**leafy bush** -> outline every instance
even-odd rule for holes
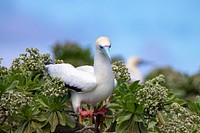
[[[91,65],[93,64],[93,60],[91,56],[91,51],[88,46],[88,48],[82,48],[78,43],[74,42],[67,42],[63,43],[57,42],[53,47],[53,54],[55,59],[60,59],[64,61],[65,62],[67,62],[74,65],[75,66],[87,65]]]
[[[50,78],[45,71],[45,63],[51,62],[49,54],[40,54],[37,49],[27,49],[27,54],[21,54],[19,58],[17,58],[13,61],[12,66],[8,69],[4,67],[0,68],[0,92],[1,97],[0,104],[1,113],[0,121],[1,125],[0,128],[3,132],[10,131],[14,131],[17,133],[28,132],[54,132],[58,125],[71,127],[75,127],[75,124],[72,120],[68,114],[64,113],[65,109],[70,109],[69,106],[65,105],[68,101],[68,97],[66,97],[68,90],[64,87],[64,83],[60,79],[56,78]]]
[[[40,54],[37,49],[26,49],[27,53],[21,55],[13,61],[11,68],[0,66],[0,132],[30,133],[33,132],[41,133],[46,132],[90,132],[94,131],[98,132],[105,131],[103,132],[132,133],[172,133],[176,132],[191,133],[198,133],[200,130],[200,98],[198,95],[195,100],[188,100],[186,101],[178,98],[174,92],[165,86],[164,76],[160,75],[149,80],[142,84],[137,81],[130,83],[130,76],[124,64],[119,61],[113,63],[113,72],[118,82],[117,86],[109,100],[106,100],[98,104],[97,108],[101,108],[103,106],[107,106],[107,112],[105,116],[94,115],[93,120],[89,119],[84,119],[83,125],[80,125],[77,120],[78,114],[73,113],[69,98],[68,90],[59,78],[50,78],[45,71],[45,64],[52,61],[49,54]],[[88,105],[84,105],[84,108],[93,109]],[[59,60],[54,63],[63,63]]]
[[[172,69],[173,68],[167,67],[163,67],[165,68],[156,68],[149,73],[146,77],[146,81],[147,80],[151,79],[161,74],[165,76],[164,77],[166,81],[163,85],[168,88],[173,89],[174,92],[180,97],[184,99],[190,98],[194,98],[195,96],[200,94],[200,85],[199,87],[200,79],[200,74],[198,73],[194,75],[190,76],[179,72]]]

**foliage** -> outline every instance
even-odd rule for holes
[[[200,125],[199,121],[200,101],[198,96],[195,101],[189,100],[187,104],[188,104],[189,108],[185,108],[186,103],[183,99],[179,99],[177,95],[171,90],[165,87],[165,83],[164,76],[160,75],[150,80],[148,80],[142,85],[138,84],[138,80],[132,83],[124,82],[124,77],[119,77],[119,75],[114,72],[119,84],[118,85],[113,94],[113,96],[108,106],[113,111],[114,117],[113,123],[116,123],[116,132],[138,132],[143,133],[150,132],[154,132],[162,133],[160,132],[173,133],[186,132],[190,133],[199,131],[199,127]],[[118,62],[118,66],[121,66],[119,70],[125,70],[121,75],[126,75],[126,70],[125,66],[122,66],[120,62]],[[123,82],[120,81],[123,80]]]
[[[196,74],[191,76],[186,75],[176,71],[169,67],[164,67],[166,68],[157,68],[153,70],[146,76],[146,80],[151,79],[161,74],[164,75],[166,81],[163,85],[168,88],[173,89],[173,91],[177,94],[182,98],[186,99],[187,98],[194,98],[197,94],[199,95],[200,93],[199,88],[200,78],[200,74]]]
[[[45,63],[52,62],[50,58],[49,54],[40,54],[37,49],[26,49],[27,53],[21,55],[13,61],[11,68],[0,66],[0,132],[30,133],[35,132],[39,133],[80,131],[85,132],[94,131],[95,127],[93,121],[99,118],[101,130],[105,132],[130,133],[166,133],[177,133],[181,132],[186,133],[198,133],[200,130],[200,97],[198,96],[193,100],[184,100],[179,98],[166,84],[173,81],[165,80],[167,78],[162,75],[156,76],[148,80],[143,84],[139,84],[139,80],[130,84],[130,75],[127,69],[123,63],[119,61],[113,63],[113,71],[117,82],[117,86],[109,100],[103,101],[97,105],[97,109],[106,106],[107,110],[106,116],[102,117],[94,114],[93,119],[85,119],[82,126],[78,126],[77,114],[72,113],[68,90],[59,78],[50,78],[45,71]],[[84,105],[84,108],[92,109],[92,107],[88,105]],[[63,63],[62,59],[54,62],[57,63]],[[195,80],[195,85],[198,85],[198,80]]]
[[[67,62],[75,66],[87,65],[91,65],[93,64],[93,60],[91,56],[91,53],[89,48],[84,49],[80,47],[81,46],[77,43],[71,42],[65,42],[64,44],[58,43],[57,43],[53,46],[53,50],[54,58],[57,59],[64,60],[62,61]]]
[[[186,108],[177,103],[172,103],[174,104],[169,105],[164,112],[164,117],[167,118],[167,119],[161,127],[161,132],[172,132],[170,133],[176,132],[191,133],[195,132],[199,132],[200,130],[200,116],[194,114]]]
[[[45,63],[51,62],[49,54],[40,54],[37,49],[26,49],[27,53],[21,55],[13,61],[12,66],[8,69],[4,67],[0,67],[0,93],[1,91],[0,104],[1,113],[0,122],[1,123],[0,130],[2,132],[11,131],[15,131],[16,133],[29,132],[46,132],[55,131],[58,125],[72,127],[76,125],[68,115],[64,113],[65,109],[69,109],[67,94],[68,90],[64,87],[64,83],[60,79],[54,78],[50,78],[45,71]]]

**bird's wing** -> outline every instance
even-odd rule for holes
[[[92,90],[96,88],[97,83],[94,74],[90,73],[86,71],[77,70],[75,67],[70,64],[49,64],[51,65],[46,65],[46,67],[45,67],[47,71],[51,77],[56,77],[60,78],[65,82],[66,86],[73,90],[77,92],[87,92]]]
[[[89,66],[88,65],[84,66],[76,67],[77,70],[84,71],[88,72],[93,74],[94,72],[94,67],[93,66]],[[118,87],[117,86],[117,81],[118,80],[114,79],[114,88]]]
[[[77,70],[88,72],[92,74],[94,74],[94,67],[93,66],[89,66],[88,65],[84,66],[76,67]]]

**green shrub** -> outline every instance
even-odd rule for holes
[[[177,133],[181,132],[186,133],[196,133],[200,131],[200,99],[198,95],[195,100],[186,100],[179,99],[173,91],[165,86],[166,85],[163,74],[150,79],[143,84],[139,84],[139,80],[130,84],[130,76],[127,69],[124,64],[120,61],[113,63],[113,71],[117,82],[117,86],[109,100],[98,103],[97,108],[101,108],[103,106],[107,106],[108,109],[106,115],[102,117],[94,116],[94,120],[89,119],[85,119],[83,125],[78,124],[77,117],[78,114],[73,113],[70,102],[68,91],[63,82],[58,78],[50,78],[45,71],[45,63],[53,62],[52,61],[49,54],[40,54],[38,49],[26,49],[27,53],[21,55],[13,61],[11,68],[0,66],[0,132],[30,133],[35,132],[39,133],[46,132],[69,132],[80,131],[85,132],[94,131],[97,120],[99,117],[100,123],[101,131],[107,132],[128,133],[166,133]],[[88,104],[84,108],[92,109]],[[63,61],[59,60],[54,63],[62,63]]]

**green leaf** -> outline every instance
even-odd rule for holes
[[[31,127],[35,129],[37,133],[43,133],[43,130],[42,132],[40,125],[41,127],[41,125],[33,121],[31,123]]]
[[[142,114],[144,110],[144,105],[142,103],[141,105],[137,105],[136,108],[136,109],[135,113],[138,114]]]
[[[168,96],[167,104],[169,104],[173,103],[173,102],[176,97],[176,95],[174,93],[170,92],[169,91]]]
[[[52,112],[49,117],[49,122],[51,126],[51,132],[54,132],[56,128],[56,127],[58,124],[58,119],[56,113],[57,112]]]
[[[32,119],[33,114],[32,107],[31,107],[28,105],[24,106],[20,109],[20,116],[19,116],[22,120],[29,121],[31,119]]]
[[[148,133],[148,132],[144,124],[145,123],[139,122],[138,124],[139,130],[140,128],[139,133]]]
[[[127,101],[134,101],[135,100],[135,96],[133,95],[131,95],[133,94],[129,92],[124,96],[124,100]]]
[[[5,88],[5,84],[4,86],[1,82],[0,85],[0,90],[6,89]]]
[[[135,109],[135,104],[131,102],[127,102],[126,105],[127,110],[133,113],[134,113]]]
[[[30,91],[34,91],[41,90],[41,87],[36,87],[34,88],[29,88],[28,90]]]
[[[162,124],[163,126],[165,123],[166,119],[164,115],[163,116],[162,112],[158,111],[158,118],[159,120]]]
[[[13,88],[17,88],[19,83],[19,82],[20,81],[16,80],[14,81],[13,81],[9,87],[8,86],[7,90],[12,90]]]
[[[74,128],[76,125],[74,121],[73,121],[69,115],[66,115],[66,117],[67,125],[71,127],[72,128]]]
[[[16,133],[23,133],[24,129],[28,122],[27,121],[14,132]]]
[[[148,125],[148,129],[154,128],[156,126],[157,122],[153,121],[151,121]]]
[[[0,84],[0,97],[2,93],[3,94],[5,92],[6,88],[3,84]]]
[[[40,96],[37,100],[41,105],[47,108],[50,107],[46,104],[48,104],[48,101],[42,96]]]
[[[185,100],[181,99],[178,98],[177,95],[172,92],[169,92],[168,95],[168,99],[166,103],[167,104],[171,104],[175,102],[176,102],[181,105],[182,105],[186,104]]]
[[[33,81],[33,82],[38,83],[40,81],[39,78],[41,75],[39,74],[37,75],[36,75]]]
[[[59,123],[63,126],[67,125],[66,124],[66,117],[64,113],[64,112],[57,111],[57,113],[56,111],[59,121]]]
[[[173,101],[176,102],[180,105],[182,105],[186,104],[185,100],[177,98]]]
[[[13,79],[20,81],[19,82],[19,86],[24,86],[25,82],[25,77],[22,73],[18,73],[14,75]]]
[[[33,77],[30,76],[26,76],[25,80],[26,78],[26,86],[29,86],[32,82],[31,78]]]
[[[129,132],[131,131],[127,131],[128,127],[129,127],[130,123],[129,121],[124,121],[123,123],[119,124],[117,124],[116,129],[116,133],[124,133]]]
[[[128,87],[131,92],[133,92],[137,90],[139,86],[139,80],[135,81],[128,86],[130,87]]]
[[[25,129],[23,133],[32,133],[33,130],[30,125],[30,122],[28,122],[28,124]]]
[[[196,103],[200,104],[200,96],[196,96],[195,101]]]
[[[120,109],[121,108],[119,104],[115,103],[109,103],[107,106],[107,108],[118,109]]]
[[[131,119],[132,115],[132,113],[126,112],[124,112],[122,113],[121,114],[117,119],[116,118],[117,124],[119,124],[130,119]]]
[[[141,117],[140,116],[135,114],[133,118],[134,120],[134,121],[138,122],[142,122],[143,121]]]
[[[55,131],[56,127],[58,124],[58,118],[56,112],[54,112],[53,115],[53,120],[51,130],[53,133]]]
[[[34,119],[41,122],[46,121],[48,119],[43,115],[38,115],[40,116],[35,116]]]
[[[196,105],[192,100],[189,100],[187,101],[191,110],[196,112],[198,109]]]
[[[42,128],[43,133],[51,133],[50,129],[47,125],[46,127]]]

